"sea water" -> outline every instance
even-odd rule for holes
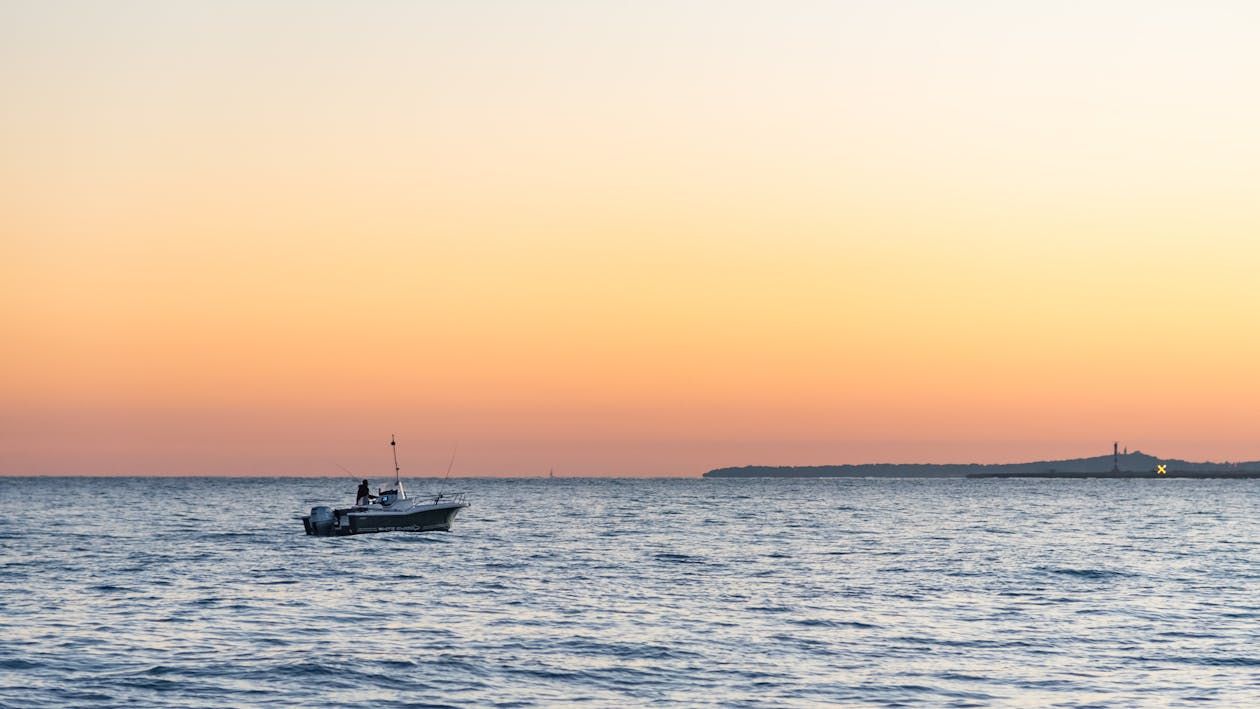
[[[780,480],[482,479],[451,481],[446,489],[468,491],[473,502],[448,533],[392,533],[335,538],[307,537],[298,517],[315,505],[349,503],[356,485],[348,479],[0,478],[0,706],[127,707],[734,706],[1260,706],[1260,481],[867,479]],[[437,489],[439,481],[414,481],[413,493]]]

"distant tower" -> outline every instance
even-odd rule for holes
[[[1118,459],[1119,453],[1118,446],[1118,442],[1113,442],[1113,472],[1119,472]]]

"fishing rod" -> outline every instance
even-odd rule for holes
[[[366,483],[368,476],[362,476],[337,463],[333,463],[351,478],[352,482],[358,483],[362,481]],[[372,495],[369,487],[369,492],[367,496],[369,500],[373,499],[377,496]],[[356,504],[358,503],[358,499],[356,499]]]
[[[452,451],[452,455],[447,468],[445,476],[439,488],[438,499],[440,499],[445,488],[454,464],[458,448],[458,443],[457,441]]]
[[[334,462],[334,465],[339,468],[350,477],[357,482],[361,479],[365,478],[367,476],[361,476],[358,474],[339,464]]]

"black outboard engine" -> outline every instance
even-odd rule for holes
[[[319,536],[333,536],[335,522],[333,510],[326,506],[318,506],[311,509],[309,520],[308,533]]]

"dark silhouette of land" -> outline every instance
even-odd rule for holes
[[[1152,477],[1211,478],[1260,478],[1260,461],[1242,462],[1192,462],[1176,459],[1164,459],[1135,451],[1130,453],[1073,459],[1003,464],[892,464],[886,463],[847,465],[803,466],[751,466],[720,468],[704,473],[706,478],[828,478],[832,477],[947,478],[969,477],[976,478],[1009,477],[1062,478],[1148,478]]]

